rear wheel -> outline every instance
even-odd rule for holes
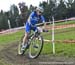
[[[23,55],[27,49],[25,47],[25,50],[22,50],[22,47],[23,39],[25,35],[23,35],[21,39],[21,41],[18,46],[18,53],[19,55]]]
[[[32,58],[37,58],[40,54],[42,50],[43,46],[43,37],[40,35],[36,37],[33,37],[30,43],[29,52],[29,57]]]
[[[21,50],[22,46],[21,42],[20,44],[19,42],[18,49],[18,53],[19,55],[23,55],[24,54],[24,50]]]

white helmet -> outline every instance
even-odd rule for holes
[[[44,12],[44,9],[42,7],[38,7],[37,6],[36,11]]]

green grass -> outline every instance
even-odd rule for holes
[[[63,22],[55,23],[55,25],[62,25],[71,24],[75,24],[75,21],[66,21],[68,22]]]
[[[18,40],[20,40],[20,39],[24,33],[24,31],[22,30],[15,33],[11,34],[0,35],[0,45],[5,44]]]
[[[17,32],[12,34],[6,34],[0,35],[0,50],[1,50],[6,46],[12,43],[12,42],[19,41],[20,41],[20,40],[22,36],[23,34],[24,36],[24,30],[21,30]]]
[[[55,55],[58,56],[73,57],[75,57],[75,44],[69,43],[70,44],[66,43],[68,44],[64,43],[56,43],[55,41]],[[46,43],[48,44],[44,44],[44,48],[43,49],[42,54],[49,55],[53,55],[52,49],[53,51],[52,47],[52,43]]]
[[[54,55],[58,56],[62,56],[75,57],[75,43],[68,43],[64,42],[66,43],[58,42],[60,43],[55,42],[55,44],[56,54]],[[63,40],[61,41],[66,40],[73,40],[71,39],[75,40],[75,28],[67,28],[65,29],[55,30],[55,40]],[[53,54],[52,49],[53,51],[52,47],[52,43],[51,42],[49,43],[50,42],[46,42],[44,43],[44,47],[42,53],[43,54],[47,54],[52,55]],[[52,39],[51,35],[52,37],[51,33],[49,34],[45,33],[43,34],[45,39],[51,40]],[[51,32],[51,31],[50,30],[50,32]],[[65,31],[67,32],[64,32]],[[61,33],[60,34],[60,32],[61,32]]]
[[[55,42],[55,49],[56,49],[56,54],[57,56],[61,56],[61,55],[70,57],[69,56],[75,56],[75,44],[74,43],[72,44],[72,43],[57,43],[57,42]],[[55,40],[68,40],[68,39],[75,39],[75,28],[66,28],[66,29],[55,30]],[[13,41],[17,41],[20,40],[23,34],[24,34],[24,30],[21,30],[17,32],[12,34],[7,34],[7,35],[0,35],[0,49],[2,46],[1,45],[7,45],[9,43],[13,42]],[[44,43],[44,47],[42,52],[42,54],[51,54],[52,55],[52,43],[46,42]],[[51,40],[52,39],[51,30],[50,30],[50,33],[48,34],[47,33],[44,33],[42,34],[45,39],[48,39]],[[68,24],[74,23],[74,21],[70,22]],[[64,23],[57,23],[59,26],[60,24],[64,24]],[[67,31],[67,32],[64,32],[64,31]],[[66,22],[65,22],[66,23]],[[61,32],[61,33],[60,32]]]
[[[55,26],[62,25],[74,24],[75,24],[75,21],[66,21],[68,22],[64,21],[66,22],[56,22],[54,23]],[[48,26],[52,26],[53,24],[48,24]]]
[[[54,31],[55,35],[54,34],[55,40],[66,40],[71,39],[75,39],[75,28],[65,28],[67,29],[62,29],[56,30]],[[45,39],[47,39],[51,40],[52,39],[52,35],[50,30],[50,33],[46,34],[48,33],[45,33],[43,34]]]

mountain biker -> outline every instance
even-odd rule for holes
[[[44,25],[43,30],[45,28],[45,24],[46,25],[44,16],[42,15],[43,11],[44,11],[42,7],[38,7],[35,9],[36,10],[32,12],[29,17],[26,23],[25,28],[25,38],[24,36],[23,41],[22,46],[23,44],[22,49],[23,50],[28,46],[27,39],[28,36],[30,31],[32,30],[35,31],[37,30],[37,26],[36,25],[40,19],[42,22],[43,24],[44,22]]]

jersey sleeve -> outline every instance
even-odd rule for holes
[[[36,13],[32,12],[29,17],[30,17],[30,20],[33,21],[37,21],[37,18],[34,18],[35,14]]]
[[[29,17],[28,19],[28,23],[31,24],[31,21],[37,21],[37,19],[34,19],[35,14],[36,13],[32,12]]]
[[[29,17],[32,18],[33,18],[34,14],[34,12],[32,12]]]
[[[41,19],[44,24],[45,20],[44,16],[41,16]]]

